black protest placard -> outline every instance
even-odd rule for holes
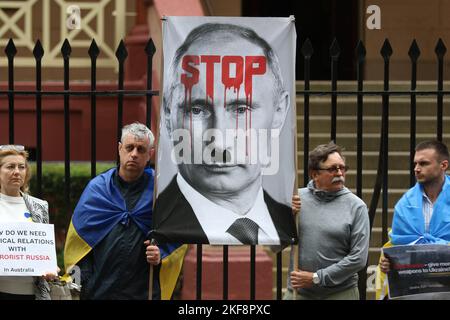
[[[389,291],[389,295],[391,299],[408,297],[412,299],[424,299],[431,298],[436,299],[443,298],[447,299],[450,298],[450,246],[446,245],[405,245],[382,249],[383,253],[391,261],[391,269],[388,275]]]

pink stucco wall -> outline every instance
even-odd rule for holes
[[[176,16],[203,16],[204,14],[202,6],[200,1],[198,0],[153,0],[154,6],[161,16],[167,15]]]

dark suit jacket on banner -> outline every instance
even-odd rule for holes
[[[153,230],[152,237],[159,243],[163,243],[180,242],[194,244],[209,244],[208,239],[199,222],[191,206],[180,190],[175,176],[170,183],[158,197],[155,205],[153,217]],[[297,242],[297,236],[291,208],[272,199],[268,193],[264,190],[264,200],[276,229],[279,236],[281,245],[286,246]]]

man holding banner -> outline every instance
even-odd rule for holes
[[[206,243],[213,244],[247,244],[288,245],[296,242],[296,230],[289,202],[295,172],[293,150],[294,116],[291,107],[292,88],[286,90],[283,80],[283,72],[290,68],[289,86],[294,83],[292,75],[293,65],[281,67],[275,51],[253,28],[263,30],[267,23],[259,19],[238,19],[232,24],[220,18],[202,19],[201,24],[193,18],[183,17],[168,17],[165,21],[165,38],[164,49],[167,62],[165,68],[161,136],[158,163],[158,187],[160,192],[156,200],[154,219],[154,237],[160,242]],[[277,36],[277,29],[283,36],[275,39],[285,51],[286,61],[292,61],[292,53],[295,48],[295,31],[292,19],[274,19],[271,30]],[[283,164],[279,164],[279,154],[283,155]],[[185,29],[191,30],[187,36],[182,35]],[[179,38],[184,40],[180,45],[176,44]],[[287,118],[289,125],[283,128]],[[285,143],[280,148],[279,141]]]
[[[152,155],[154,140],[152,132],[142,123],[133,123],[122,128],[122,136],[118,146],[120,165],[103,173],[91,180],[82,195],[75,209],[66,239],[64,260],[67,273],[76,264],[81,272],[81,299],[128,299],[146,300],[149,295],[149,282],[153,282],[153,299],[170,298],[181,266],[173,267],[176,271],[165,268],[164,260],[174,250],[167,245],[161,248],[149,242],[147,238],[151,228],[154,179],[154,171],[146,166]],[[161,280],[167,270],[174,277],[173,281]],[[153,281],[149,281],[149,264],[154,266]]]
[[[292,207],[294,211],[299,211],[301,202],[301,211],[298,216],[299,243],[298,248],[292,248],[287,289],[284,299],[289,300],[295,299],[302,300],[359,300],[358,279],[358,273],[366,264],[368,255],[370,230],[367,208],[364,202],[345,187],[345,176],[348,169],[340,147],[333,142],[327,144],[319,145],[309,153],[308,170],[311,179],[306,187],[298,190],[298,194],[293,196]]]

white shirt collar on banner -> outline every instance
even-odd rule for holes
[[[262,187],[259,189],[256,200],[253,206],[246,215],[242,216],[232,211],[217,205],[192,188],[179,173],[177,176],[177,183],[182,193],[190,204],[208,239],[210,244],[221,244],[225,243],[232,244],[241,244],[241,242],[226,232],[226,231],[237,218],[246,217],[256,222],[260,227],[258,235],[258,243],[266,245],[280,245],[279,237],[270,215],[266,204],[264,201],[264,196]]]

